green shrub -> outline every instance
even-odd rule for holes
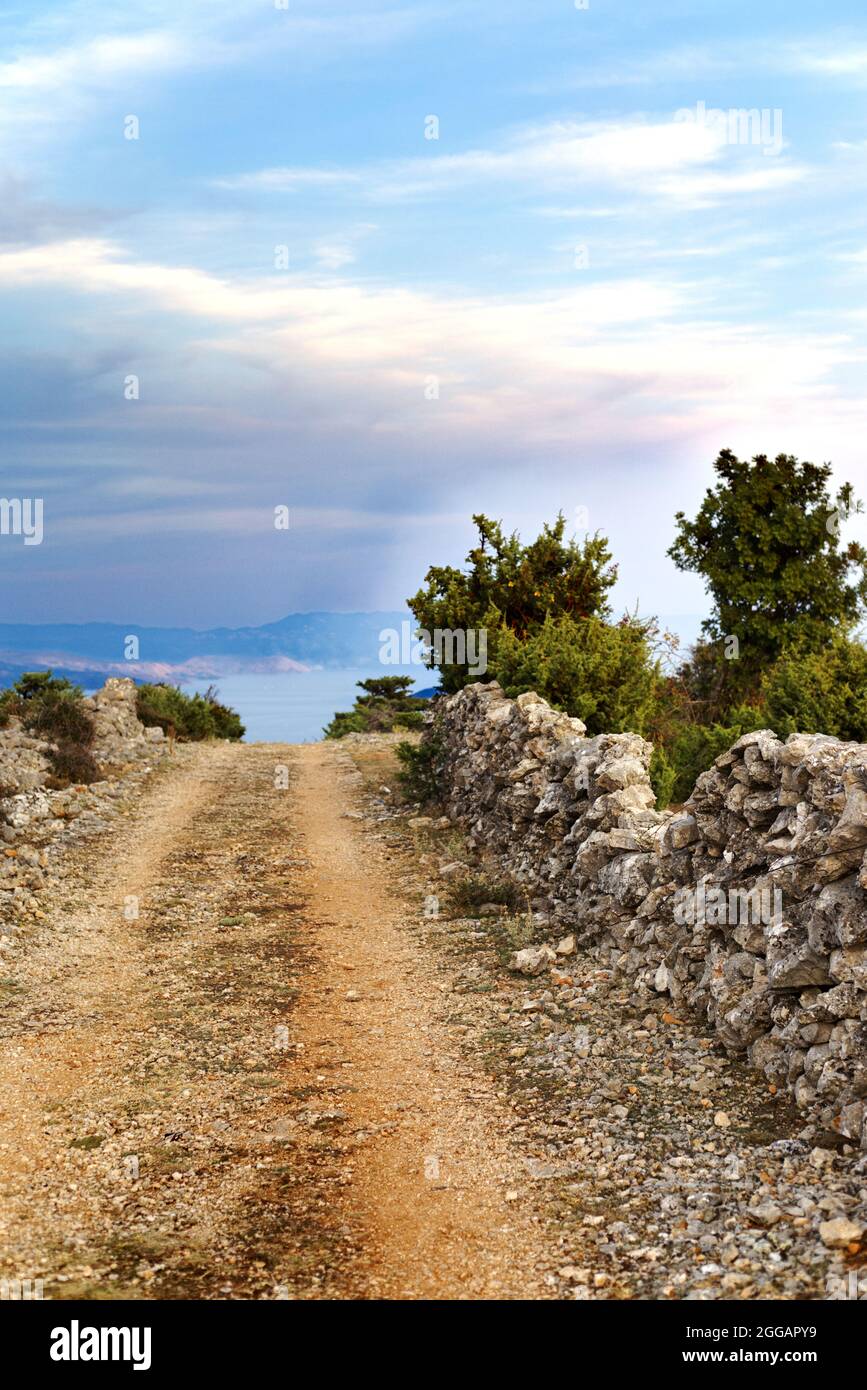
[[[517,887],[507,881],[494,881],[481,874],[470,874],[461,879],[453,880],[449,886],[449,894],[452,904],[456,911],[465,916],[471,916],[484,905],[491,903],[505,906],[514,911],[520,904],[520,897]]]
[[[236,741],[242,739],[246,731],[238,713],[218,700],[218,690],[213,686],[209,686],[203,697],[209,706],[214,729],[213,737]]]
[[[55,785],[88,784],[100,780],[102,774],[98,765],[89,749],[73,741],[63,739],[48,755]]]
[[[848,482],[832,494],[832,465],[815,465],[781,453],[773,459],[761,454],[746,462],[725,448],[714,463],[718,484],[708,490],[693,521],[677,512],[677,537],[668,553],[680,569],[702,574],[714,605],[703,629],[709,650],[702,664],[706,666],[716,653],[723,696],[728,705],[755,698],[763,676],[793,643],[817,654],[827,649],[837,635],[849,633],[863,617],[867,603],[867,550],[857,542],[842,540],[840,522],[861,509]],[[738,660],[725,662],[722,645],[734,636],[739,640]],[[723,703],[708,713],[729,723],[728,708]]]
[[[651,762],[651,780],[657,795],[660,808],[670,803],[679,804],[688,799],[700,774],[710,768],[716,759],[746,733],[768,727],[766,712],[759,708],[744,706],[732,712],[733,724],[684,724],[674,730],[668,742],[657,746],[655,753],[656,767]]]
[[[397,745],[396,754],[402,766],[397,778],[402,792],[407,800],[425,805],[435,803],[440,795],[438,772],[442,749],[440,740],[434,728],[418,745],[403,742]]]
[[[337,712],[323,731],[326,738],[337,739],[352,733],[365,733],[370,731],[370,724],[369,717],[361,711]]]
[[[837,633],[822,651],[814,651],[805,643],[789,646],[764,675],[756,703],[731,706],[720,720],[701,719],[705,701],[690,701],[684,690],[673,692],[671,682],[665,695],[658,703],[654,718],[653,737],[656,745],[650,776],[660,807],[687,799],[699,774],[709,768],[716,758],[745,733],[768,727],[784,739],[794,732],[823,733],[848,741],[867,742],[867,650],[861,643]]]
[[[28,699],[23,706],[22,720],[26,728],[36,736],[52,742],[88,748],[92,745],[95,733],[93,719],[83,706],[81,692],[72,689],[60,691],[48,690],[45,694]]]
[[[649,769],[650,782],[656,797],[656,810],[664,810],[674,800],[674,792],[678,774],[676,766],[670,758],[664,746],[657,744],[654,748]]]
[[[145,725],[161,727],[168,734],[173,734],[181,741],[200,741],[211,738],[223,738],[235,740],[242,738],[245,730],[237,713],[218,701],[216,688],[211,687],[204,693],[185,694],[180,688],[164,683],[144,684],[138,688],[136,702],[138,719]]]
[[[19,716],[28,728],[33,728],[34,722],[39,716],[44,706],[65,700],[71,703],[81,702],[83,695],[82,690],[63,677],[54,677],[51,669],[46,671],[24,673],[8,688],[0,692],[0,726],[6,725],[11,716]],[[64,711],[58,716],[62,720]]]
[[[50,669],[45,671],[25,673],[17,679],[12,689],[22,702],[38,700],[50,696],[74,696],[81,699],[83,694],[80,687],[73,685],[66,677],[55,677]]]
[[[424,632],[487,632],[487,670],[473,672],[470,658],[458,663],[434,649],[430,661],[440,665],[443,689],[450,694],[472,680],[498,680],[508,697],[533,689],[556,708],[583,719],[589,734],[635,731],[654,742],[650,773],[659,808],[688,799],[700,774],[745,733],[768,727],[782,737],[798,729],[867,743],[867,649],[851,635],[867,609],[867,547],[840,539],[840,523],[862,510],[849,483],[831,492],[831,469],[781,455],[743,461],[724,449],[715,461],[716,486],[708,490],[694,520],[677,513],[677,536],[668,553],[679,569],[703,575],[714,607],[701,636],[675,676],[663,676],[658,651],[668,636],[631,615],[614,624],[608,596],[618,574],[604,536],[566,541],[563,515],[527,545],[482,514],[473,517],[479,536],[464,568],[433,566],[409,605]],[[404,774],[417,799],[436,799],[436,762],[425,741],[420,750],[406,749]]]
[[[82,690],[64,678],[57,678],[49,671],[24,673],[0,698],[3,714],[0,722],[6,722],[11,714],[17,715],[30,733],[52,746],[47,755],[51,770],[51,783],[56,786],[64,786],[70,783],[92,783],[101,777],[100,769],[91,752],[95,734],[94,720],[84,706]]]
[[[847,741],[867,742],[867,649],[859,642],[838,635],[820,652],[811,651],[802,645],[789,647],[763,679],[762,689],[769,725],[783,738],[793,732],[826,733]]]
[[[607,595],[618,577],[606,539],[599,535],[565,542],[565,519],[562,514],[533,541],[524,545],[516,533],[506,537],[500,524],[479,513],[472,518],[479,535],[478,544],[468,553],[466,572],[451,566],[432,566],[426,574],[425,585],[407,602],[423,631],[479,632],[499,627],[510,630],[520,644],[530,638],[551,615],[604,619],[611,615]],[[477,677],[471,672],[469,660],[449,662],[450,653],[433,653],[430,664],[439,664],[444,692],[453,693]]]
[[[428,700],[412,696],[409,692],[414,682],[411,676],[390,676],[359,681],[355,684],[366,693],[357,697],[352,711],[336,713],[323,731],[326,738],[336,739],[351,733],[391,732],[397,729],[414,729],[423,727],[426,712],[430,707]]]
[[[612,626],[599,618],[549,617],[522,641],[509,627],[500,627],[489,639],[489,671],[510,697],[532,689],[558,709],[582,719],[591,735],[604,732],[645,732],[653,707],[658,671],[649,651],[647,625],[630,620]]]

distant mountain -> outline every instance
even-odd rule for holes
[[[327,668],[378,666],[382,629],[401,629],[401,624],[413,621],[406,611],[364,613],[338,613],[322,612],[291,614],[275,622],[256,627],[201,630],[98,623],[72,624],[0,624],[0,682],[8,684],[8,673],[45,666],[61,669],[82,683],[92,684],[91,676],[126,675],[141,679],[207,678],[245,671],[271,672]],[[138,639],[138,660],[124,659],[129,636]]]
[[[92,690],[102,686],[106,677],[106,672],[82,666],[68,667],[58,664],[50,666],[55,676],[63,677],[87,690]],[[4,689],[12,685],[26,672],[41,667],[43,663],[34,661],[17,664],[0,659],[0,689]]]

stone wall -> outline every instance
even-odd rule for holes
[[[697,1010],[709,1019],[726,1048],[746,1055],[782,1091],[788,1090],[825,1138],[867,1146],[867,747],[822,736],[795,734],[783,743],[770,731],[747,734],[702,775],[681,813],[658,813],[649,779],[650,744],[632,733],[587,738],[581,721],[556,713],[534,692],[509,700],[493,682],[478,684],[437,702],[436,722],[442,750],[440,773],[449,816],[466,827],[470,842],[518,885],[541,926],[574,931],[640,994],[669,994],[677,1007]],[[546,967],[551,956],[543,949],[522,953],[515,967],[535,972]]]
[[[121,767],[140,762],[152,752],[154,744],[161,744],[164,732],[159,728],[145,728],[136,716],[136,687],[132,680],[124,678],[109,678],[100,690],[81,702],[93,720],[95,736],[92,750],[94,758],[102,768]],[[12,717],[7,725],[0,728],[0,785],[17,793],[23,793],[42,787],[50,773],[48,758],[50,744],[29,734],[17,717]]]
[[[94,721],[95,737],[92,752],[104,776],[92,785],[56,789],[49,785],[51,744],[31,736],[14,716],[0,731],[0,963],[9,957],[31,920],[43,917],[42,898],[63,871],[63,849],[106,828],[122,803],[162,754],[163,734],[159,728],[144,728],[136,717],[136,688],[131,680],[111,677],[100,691],[83,702]]]
[[[132,679],[112,677],[107,679],[104,686],[91,698],[83,702],[93,717],[95,729],[94,756],[100,765],[120,765],[137,762],[147,757],[153,744],[161,744],[164,737],[162,728],[142,726],[136,715],[136,688]]]

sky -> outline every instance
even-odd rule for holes
[[[137,0],[135,7],[71,0],[60,7],[6,0],[0,21],[0,496],[44,499],[43,543],[0,535],[0,621],[106,621],[203,627],[263,623],[293,611],[395,608],[419,586],[429,563],[459,563],[472,542],[471,514],[480,510],[529,537],[561,509],[571,529],[604,531],[620,564],[616,605],[669,615],[705,612],[703,584],[667,559],[677,509],[695,513],[721,447],[828,461],[867,495],[865,373],[867,346],[867,20],[862,3],[711,3],[526,0]],[[288,507],[289,529],[275,528],[277,507]]]

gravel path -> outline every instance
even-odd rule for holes
[[[637,1001],[592,955],[564,939],[556,966],[530,979],[504,968],[517,949],[546,938],[530,915],[509,913],[492,903],[468,916],[459,891],[463,879],[485,882],[486,864],[475,857],[454,827],[418,822],[395,807],[387,785],[393,775],[392,753],[383,740],[358,740],[350,744],[363,783],[367,833],[387,845],[416,905],[414,934],[431,960],[439,960],[448,1000],[441,1012],[468,1059],[493,1077],[501,1103],[511,1108],[510,1137],[525,1169],[514,1194],[518,1204],[543,1210],[558,1252],[552,1283],[556,1296],[583,1299],[867,1299],[867,1160],[841,1141],[836,1149],[814,1147],[799,1111],[764,1078],[730,1055],[694,1018],[676,1016],[668,1000]],[[436,916],[425,915],[424,904],[437,904]]]
[[[400,925],[403,912],[385,857],[360,845],[358,825],[345,818],[344,758],[331,747],[209,746],[183,750],[179,764],[154,776],[129,819],[72,855],[60,903],[45,902],[46,918],[18,955],[4,984],[0,1060],[0,1277],[42,1282],[45,1298],[311,1298],[544,1296],[545,1245],[534,1212],[517,1210],[509,1195],[519,1164],[504,1136],[489,1082],[458,1055],[432,1007],[439,1004],[439,976]]]
[[[443,866],[463,851],[453,831],[419,833],[392,809],[393,748],[385,740],[367,745],[213,745],[182,749],[98,842],[69,850],[65,876],[2,979],[0,1067],[0,1279],[42,1281],[45,1298],[368,1299],[828,1297],[848,1293],[864,1262],[860,1239],[830,1244],[826,1222],[864,1223],[867,1190],[863,1163],[798,1139],[798,1117],[691,1025],[660,1010],[639,1016],[590,956],[565,956],[559,974],[543,981],[513,977],[502,965],[519,923],[452,910]],[[426,918],[422,904],[439,893],[441,915]]]

